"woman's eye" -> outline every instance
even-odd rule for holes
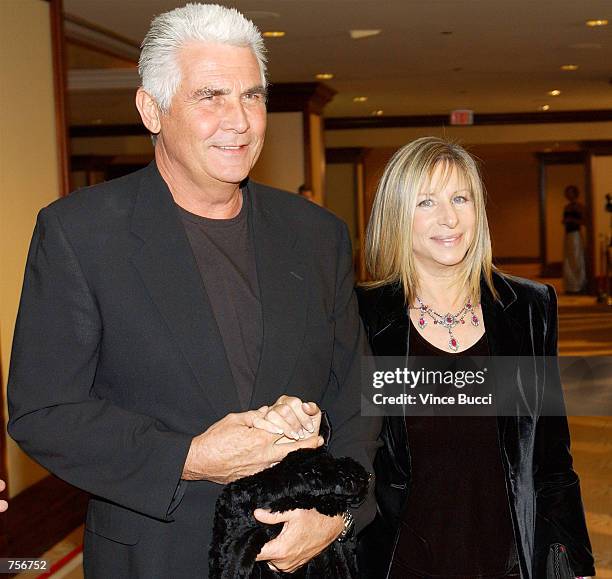
[[[464,196],[455,196],[453,200],[454,203],[457,204],[463,204],[468,202],[468,198]]]
[[[424,199],[424,200],[419,203],[418,202],[418,207],[432,207],[433,205],[433,203],[432,199]]]

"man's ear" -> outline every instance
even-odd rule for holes
[[[139,87],[135,97],[135,103],[141,117],[143,123],[148,130],[153,134],[158,134],[161,129],[161,124],[160,117],[161,113],[155,100],[141,87]]]

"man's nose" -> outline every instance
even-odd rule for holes
[[[222,129],[230,131],[234,131],[237,133],[244,133],[249,129],[250,125],[246,110],[241,101],[232,99],[227,102],[224,110],[224,114],[222,122]]]

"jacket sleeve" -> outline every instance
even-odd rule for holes
[[[539,416],[536,430],[534,464],[534,474],[536,497],[536,531],[535,540],[536,560],[542,568],[551,544],[559,543],[566,546],[574,573],[578,576],[594,575],[594,563],[582,503],[579,480],[572,466],[572,457],[570,451],[570,435],[566,416]],[[545,339],[545,352],[547,357],[556,357],[558,328],[557,309],[557,301],[554,289],[548,285],[548,294]],[[548,363],[545,396],[563,397],[558,363],[553,363]],[[534,570],[536,578],[545,576],[544,568]]]
[[[169,430],[160,420],[127,411],[95,396],[92,390],[100,353],[100,342],[104,330],[95,297],[82,271],[74,248],[67,237],[52,206],[40,212],[28,255],[24,282],[14,338],[8,388],[9,410],[8,431],[25,452],[54,474],[81,489],[138,512],[163,520],[172,520],[169,514],[191,440],[190,435]]]
[[[360,507],[353,510],[356,534],[372,521],[376,512],[376,502],[374,496],[373,460],[379,444],[378,439],[382,424],[381,418],[361,416],[361,369],[362,355],[369,352],[363,327],[358,313],[357,300],[354,288],[354,282],[351,243],[346,225],[342,224],[341,238],[339,249],[334,314],[335,330],[333,359],[329,385],[321,406],[327,411],[332,428],[330,450],[336,457],[350,456],[362,464],[368,473],[372,473],[368,497]]]

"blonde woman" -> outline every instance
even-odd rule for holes
[[[575,577],[595,573],[582,507],[578,477],[572,469],[567,421],[563,416],[538,416],[538,410],[532,408],[529,416],[454,416],[386,417],[381,437],[384,442],[375,459],[378,517],[360,536],[359,553],[362,578],[502,578],[544,579],[551,556],[567,555]],[[506,356],[555,356],[557,352],[557,302],[553,288],[530,281],[505,276],[493,269],[483,187],[475,161],[462,147],[436,138],[420,138],[399,150],[386,167],[376,194],[366,240],[367,265],[373,281],[359,290],[361,312],[375,356]],[[545,387],[561,390],[557,373],[552,385],[549,378]],[[539,391],[544,383],[532,384]]]

